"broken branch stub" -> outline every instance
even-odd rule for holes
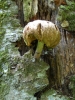
[[[31,46],[31,44],[34,40],[38,40],[38,43],[35,54],[34,53],[34,57],[38,59],[40,57],[44,44],[48,47],[51,48],[53,48],[59,43],[60,39],[60,32],[57,26],[53,23],[49,21],[41,20],[36,20],[32,22],[30,22],[24,27],[23,34],[23,38],[27,46]]]

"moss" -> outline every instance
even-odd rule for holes
[[[8,95],[9,89],[9,82],[6,80],[8,80],[8,76],[7,78],[3,76],[2,79],[0,76],[0,100],[5,100],[5,97],[4,97],[7,93]]]
[[[29,19],[31,15],[32,4],[32,0],[27,0],[23,1],[23,6],[24,16],[24,20],[29,21]]]
[[[8,58],[7,53],[8,55],[7,51],[0,51],[0,65],[2,61],[2,63],[7,61]]]
[[[60,20],[61,25],[64,20],[68,21],[69,25],[68,27],[65,27],[66,30],[71,31],[75,31],[75,2],[71,1],[70,0],[70,4],[69,2],[68,4],[64,6],[60,6],[58,17],[59,22]]]
[[[0,98],[7,94],[9,92],[7,92],[9,88],[7,84],[5,82],[1,82],[0,87],[0,94],[1,94]]]
[[[9,0],[5,1],[7,0],[0,0],[0,9],[8,10],[7,9],[9,8],[10,4],[8,1]]]
[[[73,11],[72,14],[69,15],[66,19],[67,19],[69,23],[69,27],[67,28],[66,29],[70,31],[75,31],[75,15]]]
[[[70,100],[67,96],[59,95],[55,90],[51,89],[42,94],[41,99],[42,100]]]
[[[0,29],[1,29],[0,34],[0,44],[2,43],[2,39],[3,39],[5,33],[5,29],[1,28]],[[2,45],[0,45],[0,46],[1,46]]]

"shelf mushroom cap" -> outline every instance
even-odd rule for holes
[[[57,26],[53,23],[49,21],[41,20],[36,20],[32,22],[30,22],[24,27],[23,34],[23,38],[27,46],[31,46],[31,43],[35,40],[36,40],[43,42],[47,47],[53,48],[59,43],[60,39],[60,32]]]

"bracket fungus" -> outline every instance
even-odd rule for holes
[[[53,23],[49,21],[41,20],[36,20],[32,22],[30,22],[24,27],[23,34],[23,38],[27,46],[31,46],[31,44],[34,40],[38,40],[38,42],[36,50],[34,56],[35,59],[38,59],[40,56],[43,49],[44,43],[47,47],[52,48],[53,48],[59,43],[60,39],[60,32],[57,26]]]

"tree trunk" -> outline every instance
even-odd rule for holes
[[[50,68],[47,73],[48,75],[49,80],[50,84],[50,87],[57,87],[57,88],[64,84],[66,85],[62,88],[66,88],[64,87],[67,86],[69,82],[68,83],[68,79],[71,75],[75,74],[75,38],[71,32],[70,33],[64,30],[58,25],[56,17],[57,15],[58,10],[57,6],[54,6],[55,5],[54,2],[49,1],[49,0],[32,0],[32,3],[31,8],[32,6],[32,13],[31,11],[32,15],[32,16],[29,17],[29,21],[31,21],[32,19],[32,21],[36,19],[47,20],[54,22],[60,29],[61,35],[61,39],[59,45],[51,51],[50,49],[50,52],[48,48],[45,49],[49,51],[48,54],[46,54],[43,56],[42,57],[44,60],[45,61],[50,65]],[[38,8],[36,11],[36,13],[33,13],[35,9],[33,9],[34,6],[35,8],[35,5],[37,9]],[[38,4],[34,5],[35,3],[33,3],[34,2],[36,2],[37,1],[37,3]],[[55,7],[55,11],[54,8]]]
[[[49,62],[50,68],[49,72],[48,70],[48,75],[50,83],[51,88],[53,86],[54,86],[58,87],[65,83],[66,82],[64,82],[66,78],[74,74],[75,74],[75,54],[74,56],[75,52],[75,38],[72,33],[70,33],[66,31],[59,27],[60,29],[61,35],[61,39],[59,45],[55,48],[53,50],[51,56],[50,54],[51,50],[48,55],[44,55],[44,59],[48,64]],[[50,5],[51,2],[44,0],[38,0],[38,10],[36,14],[37,18],[37,19],[48,20],[53,22],[57,24],[58,25],[56,17],[57,17],[57,7],[55,10],[50,7],[53,7],[54,6],[54,2],[51,4]],[[67,86],[67,83],[66,84]]]
[[[20,21],[21,26],[24,27],[24,19],[23,6],[23,0],[14,0],[16,3],[18,7],[18,18]]]

